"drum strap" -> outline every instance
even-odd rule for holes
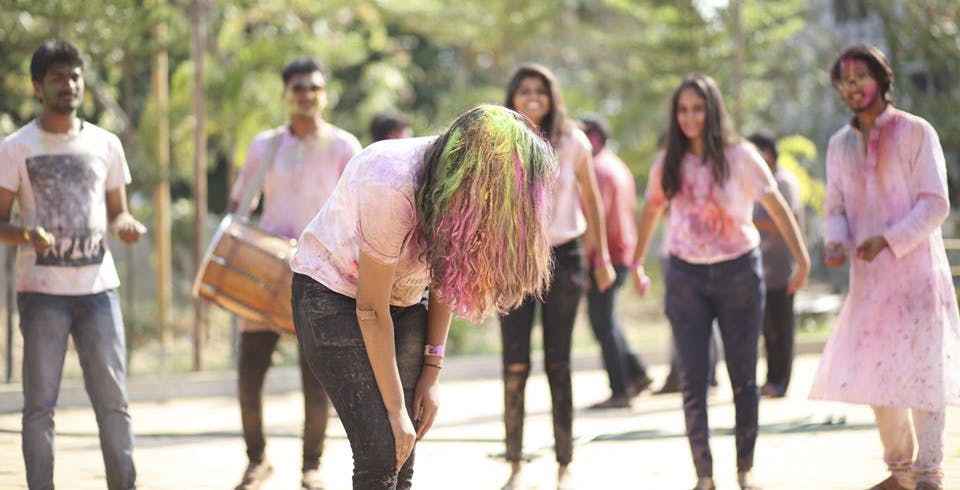
[[[288,129],[285,126],[281,131],[270,137],[268,149],[264,159],[260,161],[252,180],[248,182],[238,202],[237,215],[245,222],[252,210],[250,209],[254,199],[260,194],[263,181],[267,172],[272,165],[285,133]]]

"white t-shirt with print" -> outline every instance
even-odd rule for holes
[[[35,120],[0,142],[0,187],[15,193],[19,204],[22,226],[41,226],[55,237],[56,245],[39,257],[31,245],[19,246],[16,267],[16,291],[63,295],[80,295],[93,294],[119,287],[119,279],[108,245],[108,227],[106,192],[119,188],[132,181],[121,143],[117,136],[84,120],[78,131],[60,134],[43,131]]]

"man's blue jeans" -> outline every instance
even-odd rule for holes
[[[68,339],[72,335],[83,373],[85,387],[94,410],[99,428],[100,443],[105,465],[108,489],[135,489],[135,470],[132,455],[133,439],[125,389],[125,340],[119,297],[115,289],[96,294],[77,296],[50,295],[35,293],[19,293],[17,299],[24,345],[23,364],[23,383],[24,403],[22,423],[22,447],[29,489],[53,489],[53,470],[54,412],[58,397]]]

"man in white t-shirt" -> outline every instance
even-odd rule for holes
[[[331,194],[347,163],[362,148],[356,137],[324,120],[321,114],[327,102],[325,69],[320,62],[311,58],[300,58],[290,62],[280,73],[284,84],[283,96],[288,107],[289,118],[286,125],[259,133],[251,143],[243,166],[231,193],[228,212],[237,212],[241,197],[250,185],[259,185],[264,207],[257,226],[275,235],[297,239]],[[266,442],[263,429],[262,394],[264,379],[280,336],[267,325],[241,320],[238,365],[238,389],[242,426],[248,460],[248,465],[236,490],[257,490],[274,471],[265,453]],[[300,364],[304,403],[301,490],[319,490],[325,487],[319,471],[330,404],[324,388],[301,357]],[[255,182],[257,170],[265,165],[269,166],[261,182]]]
[[[125,188],[131,177],[121,144],[117,136],[76,116],[84,93],[83,63],[77,48],[66,41],[47,42],[33,53],[30,67],[35,93],[43,108],[39,117],[0,142],[0,243],[19,246],[16,267],[17,301],[24,346],[23,361],[23,414],[22,447],[29,488],[53,488],[54,415],[68,339],[72,335],[99,428],[108,489],[134,489],[136,477],[132,453],[133,439],[125,389],[125,338],[118,294],[119,280],[107,242],[107,232],[113,232],[126,243],[136,242],[147,229],[127,211]],[[19,205],[21,220],[19,226],[10,222],[14,201]]]

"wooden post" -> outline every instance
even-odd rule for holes
[[[204,77],[206,30],[204,15],[206,8],[203,0],[193,0],[190,9],[192,29],[193,89],[192,101],[194,121],[194,189],[195,215],[193,239],[193,266],[194,276],[198,274],[204,251],[207,211],[207,150],[205,128],[205,109]],[[193,330],[194,352],[194,371],[203,370],[203,349],[206,338],[205,306],[202,299],[196,298],[194,302],[194,323]]]
[[[743,76],[743,71],[745,44],[742,20],[742,0],[730,0],[730,7],[732,12],[734,51],[733,96],[733,100],[734,128],[738,133],[741,129],[743,118],[742,96]]]
[[[159,168],[159,180],[153,192],[154,208],[154,224],[156,279],[157,319],[161,334],[161,344],[165,351],[172,346],[171,320],[172,290],[171,227],[170,204],[170,145],[169,122],[169,74],[168,57],[165,47],[154,55],[152,71],[153,92],[157,110],[157,161]],[[165,23],[159,23],[154,30],[154,39],[162,45],[167,42],[167,27]],[[162,5],[166,0],[154,0],[154,5]]]

